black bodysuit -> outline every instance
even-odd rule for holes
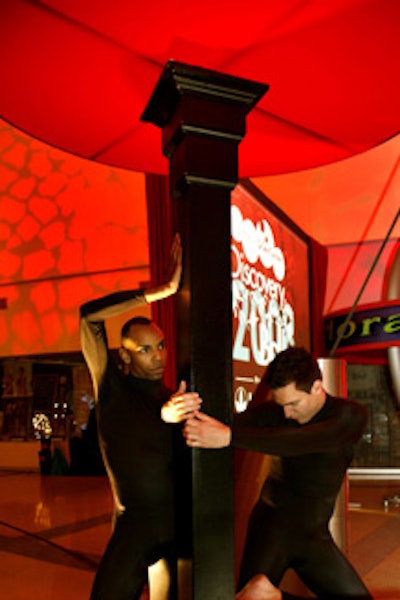
[[[108,350],[104,321],[109,316],[115,315],[120,307],[146,304],[143,296],[139,291],[114,294],[88,303],[81,307],[81,337],[83,353],[92,376],[96,400],[96,412],[100,445],[112,488],[115,504],[115,520],[113,532],[97,572],[91,595],[91,600],[136,600],[147,580],[147,567],[163,556],[172,564],[175,560],[174,535],[174,484],[176,480],[175,443],[181,435],[179,426],[163,423],[160,414],[161,407],[173,393],[159,382],[140,379],[122,373]]]
[[[366,413],[361,405],[346,399],[332,397],[328,395],[324,406],[310,422],[302,425],[291,419],[286,419],[282,407],[272,401],[264,402],[244,413],[235,416],[233,432],[233,443],[235,447],[273,455],[271,472],[266,480],[258,501],[251,514],[240,574],[239,589],[254,575],[263,573],[278,587],[286,570],[292,568],[318,598],[363,600],[372,598],[353,568],[334,542],[329,531],[329,521],[347,469],[353,457],[354,446],[362,434],[366,421]],[[283,598],[295,598],[289,594]]]

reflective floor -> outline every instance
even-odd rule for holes
[[[87,600],[95,570],[110,533],[111,500],[107,478],[101,477],[42,476],[37,473],[28,473],[0,471],[0,597],[5,600]],[[400,491],[400,482],[386,485],[355,484],[350,487],[350,501],[347,526],[348,532],[348,555],[377,600],[400,600],[400,507],[390,504],[386,511],[382,499]]]
[[[94,477],[42,476],[32,473],[13,473],[1,472],[0,480],[0,597],[6,600],[87,600],[96,568],[110,533],[110,514],[112,505],[106,477]]]
[[[390,501],[385,503],[385,499],[397,500],[400,492],[400,481],[386,483],[378,482],[355,482],[350,485],[349,507],[347,528],[348,532],[348,555],[351,561],[377,600],[400,600],[400,507],[398,503]]]

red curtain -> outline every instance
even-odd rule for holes
[[[148,213],[149,249],[151,284],[156,285],[166,280],[169,274],[170,250],[175,231],[175,202],[170,198],[168,177],[161,175],[146,174],[145,178]],[[169,358],[164,380],[167,386],[175,390],[177,386],[176,351],[176,333],[175,298],[171,297],[151,305],[152,318],[161,328],[165,335],[165,339],[169,354]]]
[[[311,335],[311,348],[315,356],[320,357],[326,357],[326,352],[323,315],[326,288],[327,266],[328,258],[327,249],[315,240],[310,238],[310,290],[310,299],[311,321],[312,326]]]

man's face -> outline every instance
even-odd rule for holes
[[[124,348],[128,351],[130,358],[130,372],[136,377],[151,380],[160,380],[163,376],[166,367],[167,353],[165,346],[163,332],[153,323],[149,325],[132,325],[129,331],[129,338],[124,341]]]
[[[278,404],[283,407],[285,417],[291,419],[295,420],[300,424],[304,424],[310,421],[319,411],[322,407],[325,401],[325,393],[320,380],[316,380],[313,384],[310,393],[297,389],[294,382],[290,383],[285,386],[272,390],[272,396],[274,401]]]

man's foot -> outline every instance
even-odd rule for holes
[[[235,600],[282,600],[282,594],[280,590],[273,585],[265,575],[259,574],[250,579],[243,589],[236,594]]]

